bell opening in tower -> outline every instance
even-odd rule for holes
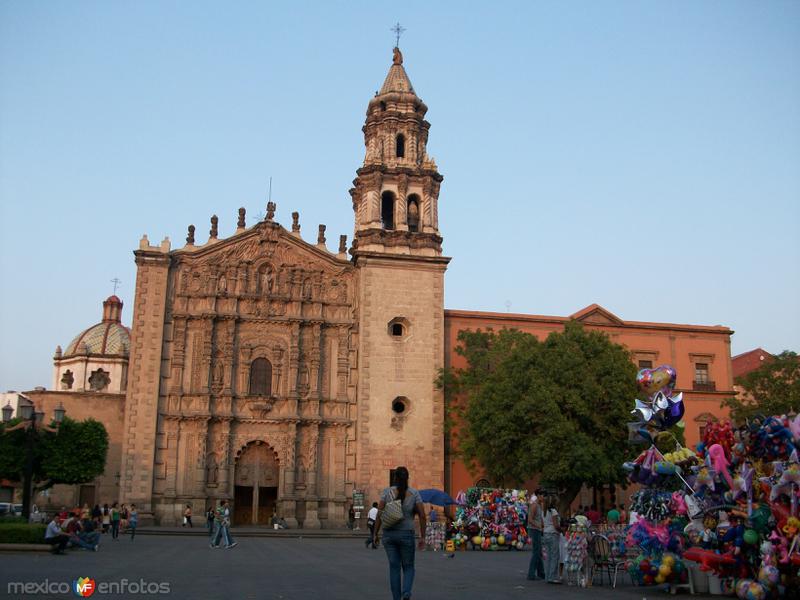
[[[405,158],[405,138],[403,134],[398,134],[396,138],[396,158]]]
[[[419,196],[415,194],[411,194],[408,198],[407,205],[407,221],[409,232],[419,232]]]
[[[394,230],[394,215],[395,197],[393,193],[389,191],[384,191],[381,197],[381,219],[383,228],[387,230]]]

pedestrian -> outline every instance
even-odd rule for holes
[[[546,554],[544,564],[546,582],[560,585],[561,581],[558,576],[560,559],[560,521],[559,514],[556,508],[556,498],[553,496],[546,496],[543,508],[544,512],[543,523],[543,534],[542,534],[544,550]]]
[[[131,541],[133,541],[135,537],[136,531],[138,524],[138,512],[135,504],[131,504],[131,506],[128,515],[128,528],[131,534]]]
[[[210,506],[206,511],[206,522],[208,530],[209,536],[213,540],[214,528],[214,509]]]
[[[110,526],[110,511],[109,507],[107,503],[104,503],[102,511],[102,530],[103,534],[108,533]]]
[[[61,519],[60,514],[56,514],[48,525],[45,534],[45,543],[51,545],[53,554],[63,554],[69,540],[69,536],[62,532],[61,527]]]
[[[366,548],[371,546],[375,550],[377,547],[375,537],[375,525],[378,514],[378,502],[373,502],[371,507],[368,513],[367,523],[369,530],[369,536],[365,543]]]
[[[383,526],[383,543],[389,563],[390,584],[393,600],[408,600],[411,596],[415,572],[415,533],[414,514],[419,519],[420,533],[419,550],[424,549],[426,530],[426,516],[423,502],[417,489],[409,487],[409,473],[406,467],[400,466],[395,469],[395,485],[384,489],[378,507],[379,511],[375,527],[376,537]],[[391,518],[393,522],[385,526],[383,524],[383,517],[388,505],[391,505],[386,515],[387,521]],[[403,511],[395,517],[397,505]]]
[[[544,515],[542,506],[537,495],[535,493],[531,495],[531,500],[527,517],[527,528],[531,539],[532,547],[532,553],[529,565],[527,577],[530,580],[545,579],[545,571],[542,556],[542,535],[544,523]]]
[[[353,528],[354,530],[355,518],[355,510],[353,505],[351,505],[348,514],[348,528],[352,530]]]
[[[113,502],[110,512],[110,519],[111,525],[112,539],[118,541],[119,531],[121,517],[121,513],[117,502]]]
[[[230,510],[227,499],[223,499],[215,512],[215,523],[216,529],[215,534],[210,544],[210,548],[219,548],[220,542],[224,539],[226,549],[230,549],[236,546],[238,543],[232,540],[229,529],[230,525]]]
[[[183,520],[183,526],[187,525],[191,528],[193,527],[192,522],[192,514],[191,505],[187,504],[184,511]]]
[[[102,511],[99,504],[95,504],[94,508],[92,510],[92,519],[94,523],[94,529],[96,530],[101,525],[102,521]]]
[[[123,503],[120,510],[120,532],[125,533],[128,527],[129,514],[129,510],[127,504]]]

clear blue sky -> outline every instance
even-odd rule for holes
[[[446,277],[446,308],[528,313],[567,315],[595,301],[624,319],[726,325],[734,329],[733,353],[761,346],[772,352],[800,348],[800,7],[796,1],[560,2],[38,2],[5,0],[0,6],[0,282],[0,390],[51,386],[52,350],[101,318],[101,301],[112,292],[111,278],[121,278],[125,323],[130,324],[135,276],[132,252],[142,234],[182,246],[188,223],[196,224],[198,242],[205,242],[210,215],[219,214],[221,236],[233,233],[238,206],[246,206],[250,225],[264,208],[270,175],[279,223],[289,224],[291,211],[300,210],[304,236],[314,242],[318,223],[326,223],[331,248],[342,232],[352,237],[351,182],[365,155],[361,130],[368,101],[381,84],[391,63],[392,24],[399,20],[408,30],[400,41],[411,82],[430,109],[430,150],[445,178],[439,203],[445,253],[454,257]]]

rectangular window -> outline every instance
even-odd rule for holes
[[[653,364],[652,360],[639,360],[638,363],[639,369],[651,369],[653,368]]]
[[[709,381],[709,371],[707,363],[695,363],[695,383],[707,384]]]

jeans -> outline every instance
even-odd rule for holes
[[[95,531],[90,532],[82,532],[77,535],[85,542],[91,545],[92,547],[99,544],[100,540],[100,534]]]
[[[225,545],[228,546],[232,544],[232,538],[231,538],[228,525],[221,524],[217,524],[216,531],[214,537],[212,541],[212,545],[218,546],[221,540],[224,539]]]
[[[111,525],[112,535],[112,539],[117,539],[119,534],[120,522],[119,520],[112,520]]]
[[[560,545],[560,535],[557,533],[543,533],[543,543],[546,553],[545,566],[545,575],[547,581],[559,581]]]
[[[532,544],[532,553],[528,570],[527,578],[532,580],[545,578],[545,571],[542,556],[542,531],[538,529],[529,528]]]
[[[83,540],[77,535],[74,535],[69,538],[69,542],[71,545],[80,547],[84,549],[91,550],[95,549],[93,545]]]
[[[375,534],[374,530],[375,526],[374,520],[372,523],[368,522],[369,536],[365,543],[366,546],[371,546],[375,547]]]
[[[389,529],[384,530],[383,543],[389,563],[390,584],[393,600],[400,600],[406,598],[410,598],[415,574],[414,560],[415,556],[415,532],[411,530],[396,530]],[[403,574],[401,584],[401,569]]]

